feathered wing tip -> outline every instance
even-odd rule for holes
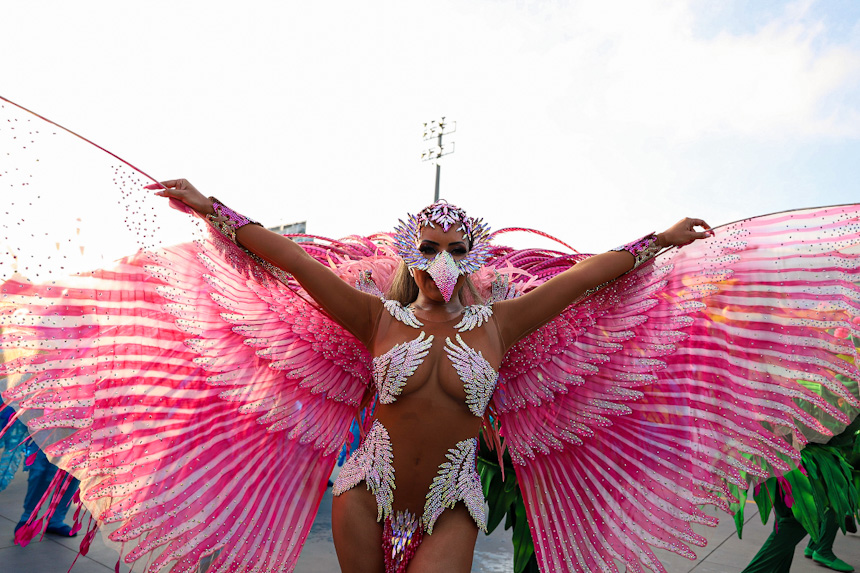
[[[857,272],[860,247],[860,206],[845,206],[782,213],[743,221],[717,229],[716,237],[667,253],[582,300],[516,346],[506,356],[493,404],[527,504],[529,519],[541,568],[554,571],[615,571],[621,562],[631,571],[664,571],[653,548],[660,548],[693,558],[692,547],[705,541],[690,528],[690,523],[714,523],[698,506],[710,502],[727,510],[734,488],[790,470],[799,459],[797,450],[807,438],[822,441],[843,428],[859,411],[855,344],[860,302]],[[541,268],[551,258],[511,252]],[[525,285],[547,279],[520,278]]]
[[[0,179],[3,196],[12,198],[0,214],[0,384],[4,401],[13,403],[48,456],[81,480],[81,496],[105,535],[121,549],[124,561],[143,563],[146,571],[194,571],[202,560],[212,560],[210,571],[256,570],[283,571],[292,569],[313,520],[327,480],[369,381],[369,356],[359,342],[306,302],[297,284],[275,280],[240,251],[218,243],[205,224],[141,188],[152,181],[129,166],[8,105],[2,105],[0,139],[8,160],[19,168]],[[365,240],[343,240],[325,254],[350,277],[350,258],[371,248]],[[374,271],[381,277],[391,265],[382,256]],[[96,531],[92,528],[84,538],[83,552]],[[322,256],[318,248],[307,246],[313,256]]]

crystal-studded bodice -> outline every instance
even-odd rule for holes
[[[385,301],[385,307],[393,319],[393,328],[405,334],[412,334],[413,338],[395,344],[387,351],[373,359],[373,378],[381,404],[394,404],[405,389],[408,381],[431,353],[435,343],[440,345],[461,382],[466,395],[466,404],[473,415],[482,417],[492,396],[498,378],[498,374],[481,350],[473,347],[464,339],[463,334],[481,330],[492,316],[492,306],[471,306],[466,308],[462,316],[447,323],[423,323],[417,319],[411,309],[403,307],[394,301]],[[476,333],[473,337],[477,344],[485,346],[493,341],[483,333]]]
[[[486,526],[482,488],[475,466],[477,435],[498,380],[497,370],[503,357],[504,345],[490,305],[467,307],[461,316],[442,322],[431,321],[396,302],[383,299],[383,308],[371,345],[373,382],[379,397],[372,429],[344,467],[335,484],[335,495],[344,494],[363,482],[375,497],[379,518],[392,518],[391,528],[407,515],[416,516],[426,534],[431,534],[436,520],[443,512],[463,503],[479,528]]]

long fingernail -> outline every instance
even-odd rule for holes
[[[144,186],[144,189],[152,190],[155,189],[162,189],[165,187],[159,183],[154,183]]]

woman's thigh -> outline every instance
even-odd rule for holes
[[[425,535],[408,568],[408,573],[426,573],[443,571],[453,573],[469,573],[471,569],[475,545],[478,533],[478,529],[467,509],[462,503],[458,503],[453,510],[449,509],[444,510],[436,522],[432,535]]]
[[[333,498],[332,507],[332,534],[339,563],[343,573],[365,573],[384,572],[384,561],[382,551],[382,524],[376,521],[377,513],[376,499],[371,492],[367,490],[363,482],[355,487]]]

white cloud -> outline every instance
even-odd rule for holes
[[[839,101],[838,94],[858,89],[860,74],[860,52],[851,47],[822,41],[828,29],[811,14],[811,4],[787,5],[782,15],[751,33],[734,34],[727,30],[706,38],[695,36],[692,31],[697,26],[693,3],[655,1],[628,2],[620,10],[617,3],[580,3],[558,14],[554,25],[565,31],[567,38],[556,47],[556,59],[571,83],[562,97],[572,104],[564,115],[565,126],[593,131],[617,128],[641,130],[682,141],[717,135],[736,134],[753,138],[806,137],[860,137],[860,117],[855,102]]]

